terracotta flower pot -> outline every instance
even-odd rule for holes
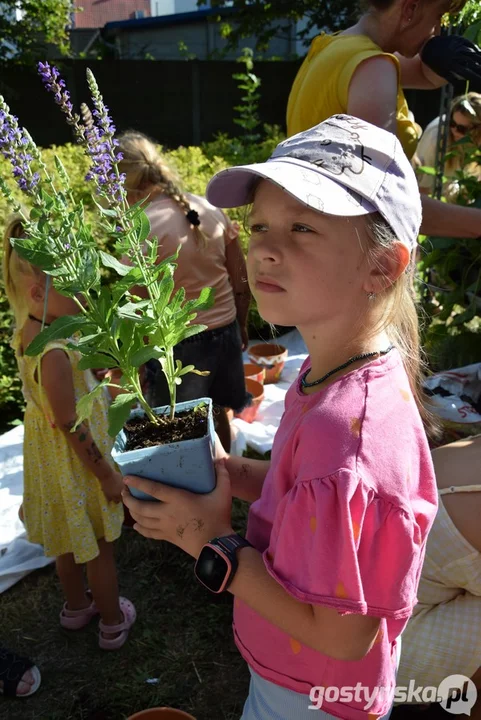
[[[250,361],[265,368],[266,374],[264,384],[275,383],[279,381],[286,360],[288,355],[288,350],[281,345],[272,343],[263,343],[252,346],[248,350],[248,356]]]
[[[247,379],[252,379],[262,384],[264,383],[266,372],[265,368],[259,365],[252,363],[244,363],[244,377]]]
[[[240,418],[249,423],[253,422],[257,415],[261,403],[264,398],[264,394],[263,385],[259,382],[250,378],[246,378],[246,389],[252,396],[252,400],[250,404],[239,413],[236,413],[236,417]]]
[[[180,710],[164,707],[160,708],[153,708],[141,711],[128,718],[128,720],[196,720],[193,716]]]

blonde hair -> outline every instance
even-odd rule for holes
[[[154,143],[146,136],[139,132],[127,131],[118,137],[119,143],[119,149],[123,156],[119,164],[119,171],[126,174],[125,183],[126,191],[132,191],[151,196],[161,193],[172,199],[186,216],[186,222],[192,226],[197,244],[201,247],[205,247],[208,238],[200,228],[198,214],[191,208],[188,200],[179,187],[179,183],[175,174],[165,162]],[[191,219],[188,214],[192,214]]]
[[[4,233],[2,265],[4,284],[7,298],[14,314],[16,328],[20,330],[23,326],[28,316],[28,306],[26,292],[26,279],[29,277],[42,282],[45,278],[44,273],[19,256],[11,244],[11,238],[20,238],[25,234],[21,216],[16,214],[9,217]]]
[[[429,436],[434,437],[438,434],[439,423],[427,407],[427,398],[423,389],[423,380],[426,367],[420,342],[420,324],[414,286],[415,263],[412,259],[407,269],[382,295],[386,300],[379,325],[375,328],[374,332],[385,330],[391,342],[400,352],[414,398]],[[391,227],[379,213],[366,215],[368,239],[367,253],[370,262],[379,266],[381,253],[393,249],[397,239]]]

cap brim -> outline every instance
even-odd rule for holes
[[[206,189],[206,197],[212,205],[222,208],[231,208],[246,205],[252,202],[258,178],[267,179],[279,186],[301,203],[320,212],[333,215],[358,216],[376,212],[376,208],[365,198],[323,174],[318,168],[298,160],[271,160],[265,163],[234,167],[221,171],[212,178]]]

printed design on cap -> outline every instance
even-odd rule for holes
[[[302,180],[308,185],[319,186],[323,187],[324,179],[325,176],[320,175],[304,169],[302,168],[301,173]],[[349,188],[345,187],[346,194],[346,198],[353,206],[361,208],[363,207],[363,199],[360,194]],[[326,210],[324,201],[317,195],[307,193],[306,198],[308,205],[322,212]],[[297,159],[302,159],[304,158],[299,158],[295,155],[291,155]]]
[[[314,128],[299,134],[280,144],[271,157],[272,161],[279,157],[291,157],[315,165],[336,176],[344,174],[362,175],[366,164],[372,165],[372,157],[366,154],[358,131],[363,125],[345,123],[346,127],[326,121]]]

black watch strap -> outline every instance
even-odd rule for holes
[[[232,534],[232,535],[217,537],[209,541],[209,544],[217,545],[230,556],[235,555],[238,550],[244,547],[252,547],[251,543],[243,537],[237,534]]]

